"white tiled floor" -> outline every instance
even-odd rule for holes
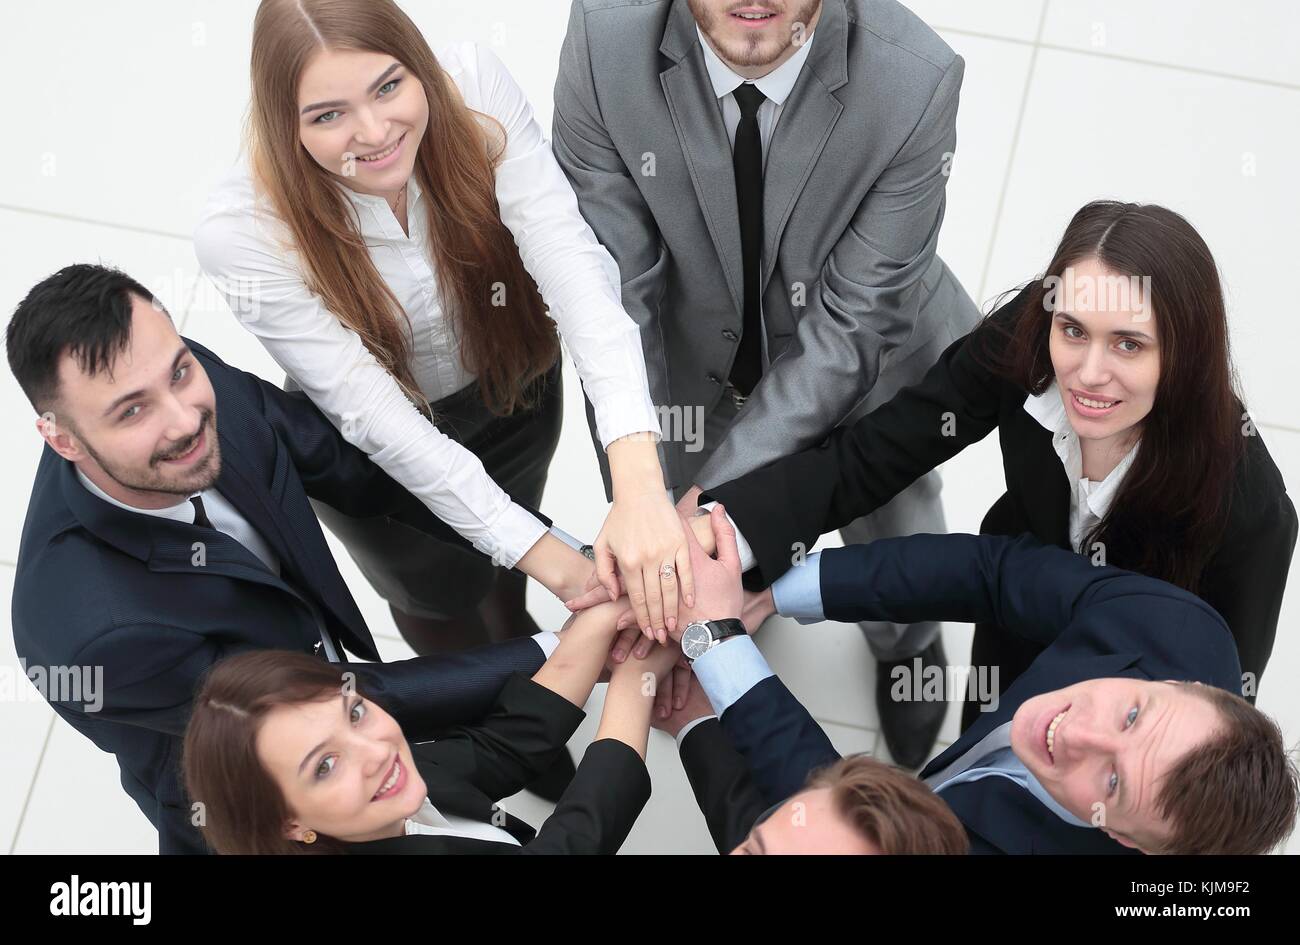
[[[1184,213],[1201,229],[1219,261],[1228,288],[1237,363],[1253,414],[1294,495],[1300,491],[1300,406],[1288,395],[1289,355],[1300,339],[1289,299],[1273,293],[1294,267],[1300,191],[1292,172],[1300,135],[1300,12],[1290,0],[1241,0],[1230,11],[1209,0],[1003,0],[997,3],[915,0],[911,4],[966,60],[956,157],[940,251],[979,302],[1039,271],[1074,209],[1095,196],[1161,202]],[[9,98],[8,170],[0,179],[0,308],[9,312],[33,283],[68,262],[102,260],[120,265],[159,294],[192,336],[234,363],[279,383],[282,374],[198,274],[188,235],[209,188],[234,158],[247,94],[247,56],[254,0],[142,0],[127,7],[69,0],[7,9],[0,50],[5,75],[39,91]],[[5,701],[0,743],[7,765],[0,787],[0,848],[14,852],[153,851],[154,832],[118,786],[115,762],[65,725],[39,700]],[[823,722],[841,750],[885,752],[875,728],[870,657],[855,629],[833,625],[805,629],[776,619],[763,632],[760,643],[780,674]],[[541,121],[549,128],[555,59],[565,28],[568,0],[426,0],[403,3],[434,44],[467,38],[494,46],[528,92]],[[624,849],[630,852],[712,852],[670,739],[656,733],[649,753],[656,794]],[[566,365],[570,399],[544,509],[574,534],[594,535],[606,511],[572,370]],[[9,454],[0,476],[14,497],[0,512],[0,580],[9,594],[29,483],[40,449],[27,405],[7,371],[0,373],[0,431]],[[1002,481],[997,445],[992,436],[945,467],[945,501],[951,530],[974,531]],[[1285,681],[1300,666],[1299,607],[1294,590],[1284,603],[1278,641],[1258,704],[1279,719],[1290,743],[1300,738],[1300,694]],[[335,542],[335,553],[388,659],[407,654],[383,605]],[[531,595],[532,612],[543,626],[557,626],[565,612],[543,592]],[[969,628],[950,625],[945,636],[954,663],[969,647]],[[510,801],[519,814],[538,822],[546,807],[526,794]],[[601,704],[597,694],[573,746],[580,751],[591,737]],[[10,674],[16,665],[9,632],[2,632],[0,661]],[[955,712],[949,714],[940,747],[957,736]],[[796,637],[816,634],[816,646],[795,648]]]

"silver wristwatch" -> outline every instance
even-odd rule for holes
[[[730,637],[747,635],[747,631],[742,621],[733,617],[724,619],[690,623],[685,627],[680,640],[681,649],[687,660],[692,662],[702,656],[711,649]]]

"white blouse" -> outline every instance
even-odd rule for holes
[[[1083,541],[1090,531],[1104,518],[1136,457],[1139,444],[1135,444],[1104,480],[1095,482],[1082,476],[1082,451],[1078,436],[1070,425],[1057,384],[1053,382],[1042,394],[1028,396],[1024,405],[1025,411],[1051,433],[1053,446],[1064,467],[1071,486],[1071,503],[1069,519],[1070,544],[1075,551],[1082,554],[1091,554],[1083,546]]]
[[[419,834],[463,837],[490,841],[520,846],[519,841],[502,827],[459,816],[441,813],[426,796],[419,811],[404,821],[404,829],[405,835]]]
[[[193,234],[198,261],[240,319],[345,437],[478,549],[503,567],[512,567],[546,531],[541,522],[514,503],[488,475],[478,457],[427,422],[352,330],[344,326],[307,287],[288,230],[255,190],[246,158],[215,188]],[[507,147],[496,170],[495,189],[502,220],[516,238],[524,265],[536,281],[592,403],[602,446],[637,431],[659,432],[637,326],[622,308],[619,269],[578,211],[575,197],[522,91],[495,54],[470,42],[436,51],[440,63],[459,88],[468,107],[499,119],[507,133]],[[408,237],[383,198],[339,187],[355,208],[359,227],[374,263],[411,320],[412,374],[431,403],[464,388],[475,379],[462,365],[456,339],[439,303],[418,182],[413,174],[408,183]]]

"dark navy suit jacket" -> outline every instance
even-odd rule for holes
[[[1094,678],[1126,677],[1153,680],[1198,681],[1240,694],[1242,676],[1233,639],[1222,617],[1199,598],[1168,583],[1111,567],[1093,567],[1087,558],[1056,547],[1043,546],[1029,536],[918,535],[823,551],[820,560],[820,583],[825,617],[842,622],[988,621],[1046,649],[1001,697],[997,710],[981,713],[976,723],[921,771],[922,778],[945,768],[995,728],[1010,720],[1019,706],[1033,696]],[[720,723],[733,745],[745,756],[755,784],[770,805],[801,791],[810,772],[840,757],[818,724],[775,675],[756,685],[723,713]],[[1133,853],[1099,830],[1068,825],[1013,781],[994,777],[952,786],[940,794],[965,825],[973,853]]]
[[[21,540],[12,607],[15,648],[29,667],[78,667],[102,672],[102,692],[48,692],[57,713],[119,761],[123,786],[159,831],[160,852],[206,852],[179,775],[180,750],[194,692],[201,675],[221,657],[250,649],[314,650],[324,628],[350,652],[368,660],[380,660],[375,643],[331,555],[309,497],[356,517],[386,516],[440,538],[465,543],[419,501],[346,441],[303,393],[288,393],[248,373],[229,367],[203,346],[187,340],[213,385],[222,468],[215,486],[268,541],[282,564],[278,577],[242,544],[220,532],[121,509],[92,494],[78,481],[74,466],[47,447],[38,467]],[[390,664],[350,664],[362,689],[396,717],[410,740],[429,739],[447,726],[469,722],[487,713],[510,674],[539,669],[544,655],[534,641],[523,639],[450,656],[417,658]]]

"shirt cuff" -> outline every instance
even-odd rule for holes
[[[740,568],[742,572],[748,571],[756,567],[758,563],[751,547],[728,513],[724,513],[729,523],[735,532],[740,563]],[[709,512],[718,502],[712,501],[698,507]]]
[[[514,569],[519,561],[549,530],[540,520],[517,504],[510,502],[501,515],[491,526],[489,538],[474,542],[474,547],[501,568]]]
[[[814,552],[808,556],[804,562],[793,567],[771,585],[772,597],[777,613],[795,619],[802,624],[816,623],[825,620],[820,584],[820,552]]]
[[[687,734],[695,727],[699,724],[710,719],[716,719],[717,715],[704,715],[692,720],[684,725],[678,732],[675,739],[679,753],[683,741]]]
[[[747,635],[727,639],[712,648],[692,664],[692,671],[719,716],[762,680],[775,675],[751,638]]]
[[[543,631],[532,635],[532,638],[542,650],[545,659],[549,659],[557,647],[559,642],[559,638],[558,634],[554,632]]]
[[[663,438],[658,415],[647,391],[644,387],[640,390],[608,395],[593,403],[593,411],[602,448],[607,451],[611,443],[626,436],[638,433],[651,433],[656,443]],[[646,384],[642,374],[642,384]]]

